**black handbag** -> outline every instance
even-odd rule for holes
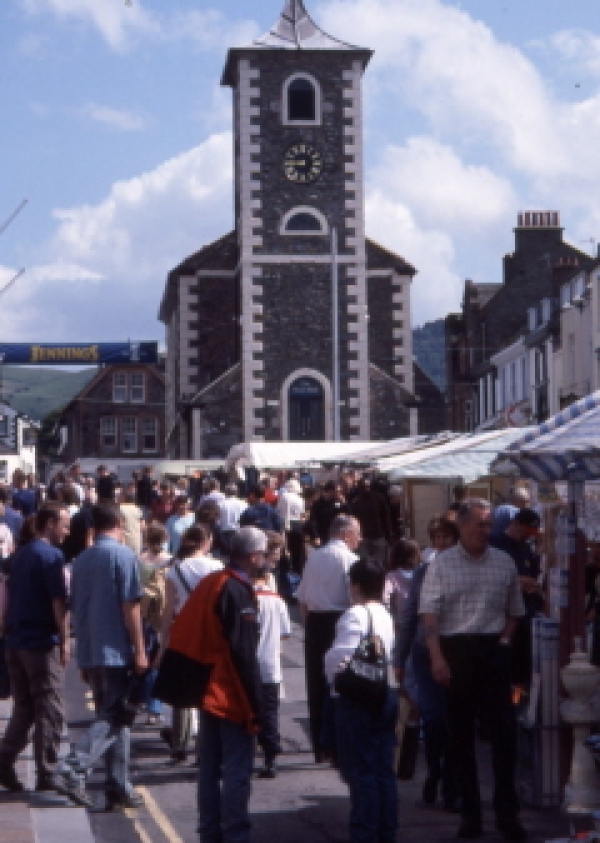
[[[334,681],[334,690],[343,698],[360,704],[376,712],[382,709],[388,694],[388,678],[387,659],[383,642],[380,636],[373,632],[372,617],[369,608],[365,606],[368,616],[369,624],[367,633],[363,635],[353,655],[342,671],[336,674]]]

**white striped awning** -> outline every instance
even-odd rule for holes
[[[515,439],[523,437],[523,429],[512,428],[464,435],[436,448],[378,462],[378,469],[386,471],[391,481],[398,481],[409,478],[450,482],[472,483],[483,477],[490,475],[492,464],[500,452],[504,451]]]
[[[520,474],[540,482],[549,482],[561,480],[590,480],[600,478],[600,390],[575,403],[539,426],[534,428],[511,445],[499,456],[499,460],[508,460],[515,465]]]

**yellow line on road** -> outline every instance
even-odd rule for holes
[[[184,843],[183,839],[179,836],[148,790],[144,787],[138,787],[137,790],[144,797],[146,808],[167,839],[172,843]],[[145,840],[143,843],[147,843]]]
[[[125,815],[131,820],[135,830],[141,842],[142,843],[154,843],[140,823],[137,817],[135,809],[125,808],[124,811]]]

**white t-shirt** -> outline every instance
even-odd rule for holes
[[[291,626],[288,610],[284,601],[277,593],[273,592],[262,586],[257,586],[256,591],[259,607],[259,619],[260,635],[257,653],[261,678],[261,682],[265,684],[281,683],[282,679],[281,660],[281,638],[289,636],[291,632]]]
[[[240,517],[248,506],[246,502],[236,497],[226,497],[218,502],[220,512],[219,527],[222,531],[226,531],[238,529]]]
[[[369,616],[364,604],[356,604],[346,611],[337,622],[334,642],[330,650],[326,652],[324,659],[324,668],[327,679],[331,684],[336,673],[341,670],[346,660],[354,654],[362,636],[367,634],[369,629]],[[380,602],[369,601],[367,605],[371,616],[373,633],[379,635],[384,645],[388,663],[391,661],[395,641],[393,621],[388,611]]]
[[[345,542],[339,539],[333,539],[326,545],[313,551],[308,558],[303,572],[301,581],[295,596],[299,602],[307,606],[308,611],[343,611],[351,605],[348,573],[351,566],[359,557],[349,549]]]
[[[166,577],[173,585],[176,591],[175,614],[179,613],[185,604],[190,594],[200,582],[207,575],[223,568],[222,562],[212,557],[191,557],[181,561],[175,562],[173,566],[166,571]],[[176,564],[178,566],[183,577],[189,588],[189,592],[184,585],[178,573],[175,569]]]
[[[295,521],[300,521],[304,515],[305,509],[305,504],[304,500],[300,495],[285,489],[280,492],[277,504],[277,511],[282,519],[286,529],[290,529],[290,522]]]

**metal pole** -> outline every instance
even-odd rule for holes
[[[340,402],[339,395],[340,391],[339,360],[339,311],[338,290],[339,286],[337,254],[337,231],[336,227],[331,227],[331,270],[332,292],[332,365],[333,369],[332,373],[333,431],[333,441],[340,441]]]

